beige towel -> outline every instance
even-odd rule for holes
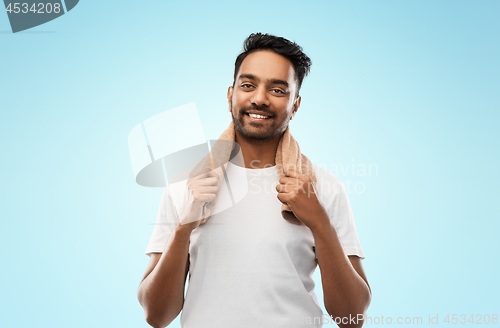
[[[211,149],[208,155],[194,167],[189,176],[191,178],[208,171],[213,170],[219,175],[219,180],[218,187],[220,188],[227,165],[231,154],[235,144],[235,133],[233,120],[229,126],[221,135],[218,140]],[[317,181],[312,164],[308,158],[303,154],[301,154],[299,146],[297,142],[291,134],[288,126],[280,139],[277,150],[275,161],[280,178],[286,176],[286,172],[293,167],[297,168],[301,173],[309,176],[316,185]],[[281,211],[283,218],[292,223],[297,224],[302,224],[295,216],[291,210],[286,204],[282,204]],[[219,197],[220,189],[215,200],[204,205],[201,224],[206,222],[216,203]],[[227,140],[228,142],[218,141]]]

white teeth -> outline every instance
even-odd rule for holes
[[[256,118],[263,118],[265,119],[269,117],[265,116],[264,116],[256,114],[249,114],[249,116]]]

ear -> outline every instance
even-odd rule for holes
[[[301,97],[302,96],[298,95],[293,105],[292,114],[291,118],[289,119],[291,120],[293,119],[300,106],[301,101]]]
[[[229,107],[228,109],[230,113],[231,111],[231,106],[233,90],[233,86],[230,86],[228,89],[227,96]]]

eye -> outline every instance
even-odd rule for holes
[[[242,84],[241,87],[244,88],[250,88],[253,86],[249,84],[244,83],[246,84]]]
[[[285,92],[279,89],[272,89],[272,91],[273,91],[280,94],[285,94]]]

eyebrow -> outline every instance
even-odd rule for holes
[[[286,86],[288,89],[289,85],[288,82],[278,79],[270,79],[269,81],[273,84],[280,84]],[[251,74],[243,74],[239,76],[239,80],[246,78],[253,80],[259,80],[258,78]]]

